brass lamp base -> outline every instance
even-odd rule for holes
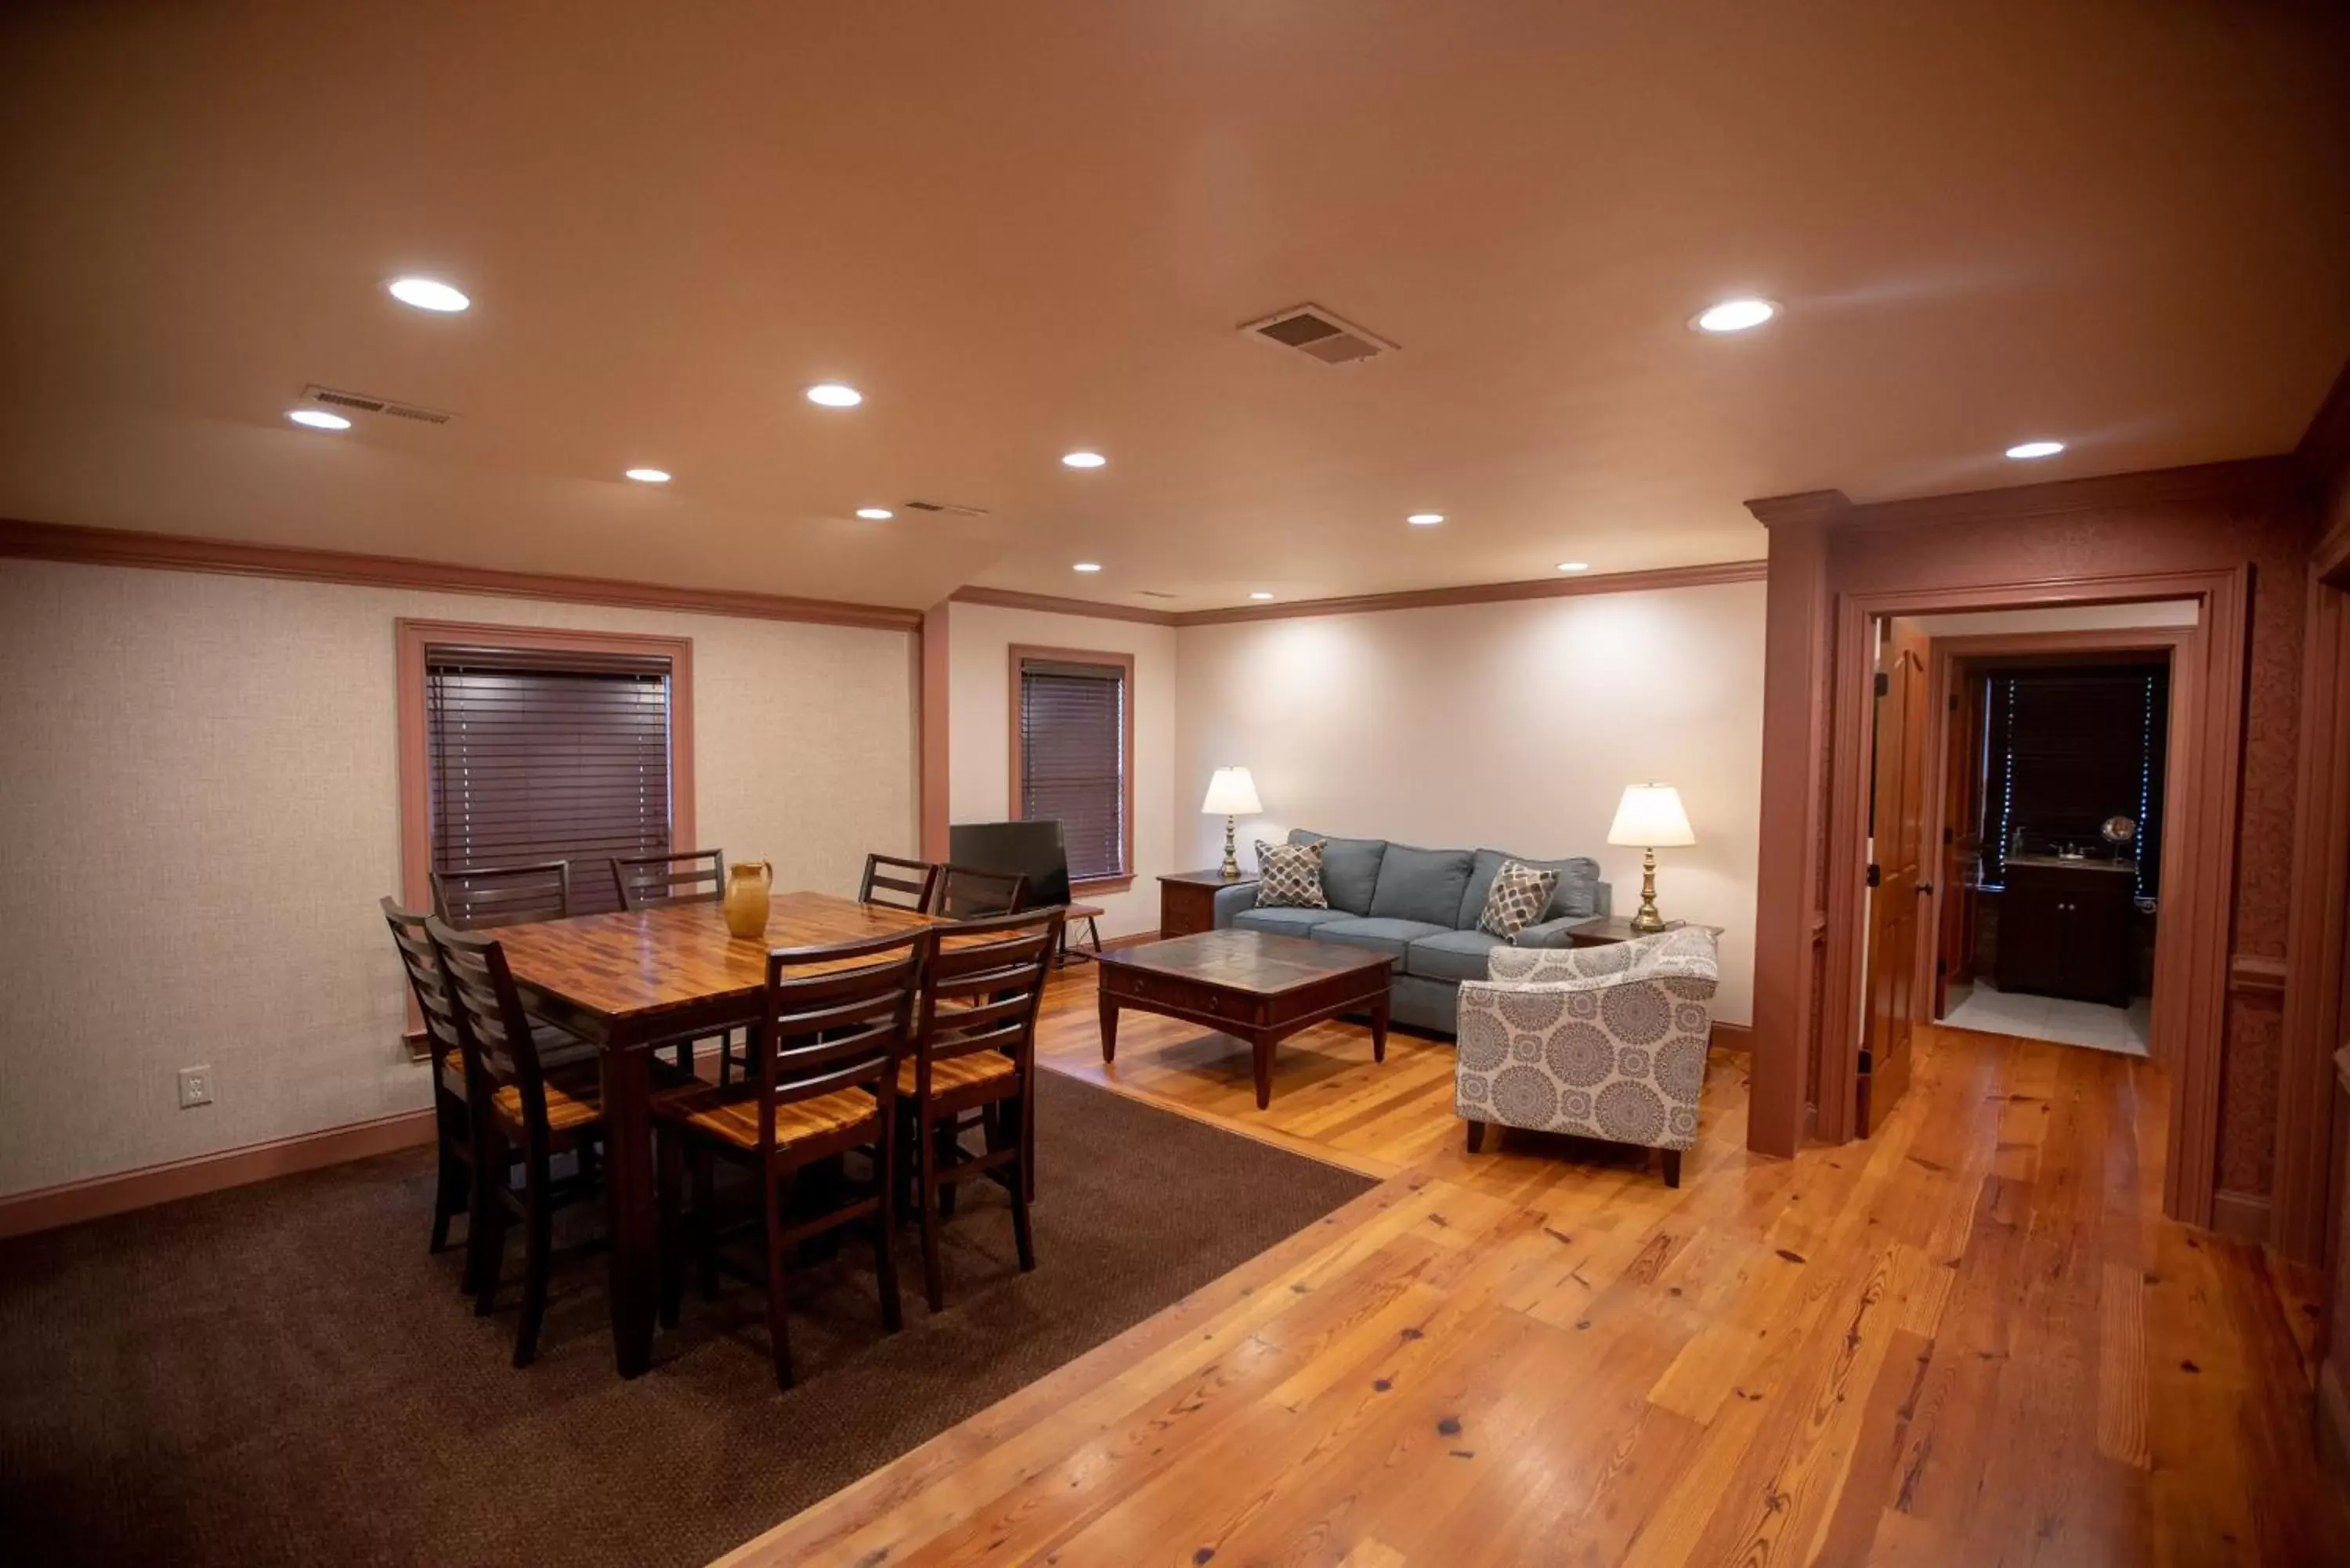
[[[1240,879],[1242,872],[1236,855],[1235,836],[1235,816],[1228,815],[1225,845],[1221,874],[1222,878],[1229,881]]]
[[[1640,906],[1628,923],[1632,931],[1644,934],[1656,934],[1668,929],[1655,903],[1655,881],[1656,863],[1652,847],[1644,850],[1643,879]]]

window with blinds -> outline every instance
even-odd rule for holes
[[[2110,816],[2136,821],[2137,897],[2158,897],[2162,844],[2160,835],[2168,701],[2167,664],[2145,664],[2007,670],[1990,675],[1985,691],[1982,867],[1985,882],[2003,886],[2005,858],[2020,840],[2027,852],[2044,853],[2054,846],[2078,845],[2099,856],[2108,852],[2098,830]]]
[[[618,894],[601,862],[610,857],[666,853],[671,846],[671,668],[667,658],[437,646],[424,651],[432,869],[446,872],[564,859],[574,863],[571,902],[577,914],[618,909]]]
[[[1124,666],[1024,657],[1019,662],[1017,816],[1023,820],[1060,822],[1073,883],[1128,876],[1127,724],[1128,671]]]

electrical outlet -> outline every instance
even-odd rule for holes
[[[181,1068],[178,1076],[180,1107],[185,1109],[211,1104],[213,1097],[213,1075],[209,1064]]]

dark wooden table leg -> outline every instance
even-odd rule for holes
[[[608,1296],[618,1369],[623,1377],[636,1377],[650,1367],[657,1303],[658,1229],[650,1117],[650,1054],[642,1048],[608,1048],[600,1054],[610,1256]]]
[[[1250,1036],[1253,1051],[1256,1104],[1260,1110],[1268,1109],[1271,1093],[1274,1042],[1271,1034],[1256,1033]]]
[[[1383,1064],[1390,1014],[1390,996],[1384,989],[1374,1001],[1370,1013],[1370,1023],[1375,1063]]]
[[[1114,1062],[1115,1056],[1118,1008],[1117,999],[1105,988],[1098,993],[1098,1013],[1103,1061],[1107,1064]]]

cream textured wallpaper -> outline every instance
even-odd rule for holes
[[[1625,786],[1651,780],[1678,786],[1699,843],[1691,848],[1659,850],[1659,902],[1664,915],[1723,927],[1717,1019],[1750,1021],[1759,820],[1764,587],[1760,582],[1183,628],[1179,633],[1178,778],[1200,789],[1216,765],[1250,766],[1267,815],[1240,823],[1243,864],[1254,867],[1251,844],[1296,826],[1434,847],[1489,847],[1541,857],[1587,856],[1600,861],[1620,914],[1637,909],[1641,852],[1607,846],[1606,835]],[[1178,860],[1212,866],[1221,852],[1222,822],[1178,815]]]
[[[698,837],[737,859],[772,859],[778,885],[852,893],[867,849],[910,853],[915,845],[911,638],[897,632],[230,576],[0,560],[0,651],[11,673],[0,694],[0,1195],[351,1124],[430,1105],[429,1079],[402,1047],[403,983],[375,901],[399,888],[393,623],[399,617],[657,633],[694,640]],[[176,1107],[178,1069],[211,1066],[216,1103],[186,1112]]]

